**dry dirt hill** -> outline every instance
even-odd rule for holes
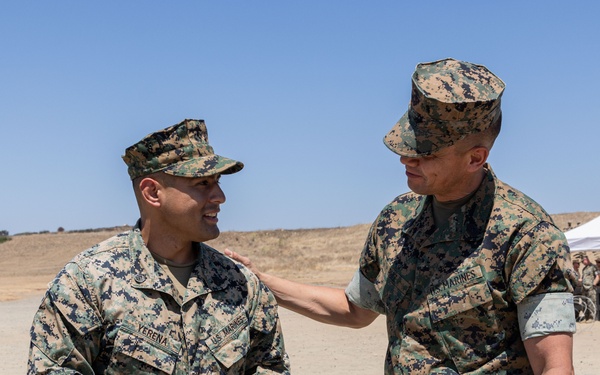
[[[278,275],[304,282],[326,285],[343,286],[349,281],[356,267],[362,246],[370,226],[365,224],[348,227],[298,230],[276,230],[249,232],[225,232],[217,239],[207,243],[220,250],[228,248],[250,256],[263,269]],[[123,230],[123,228],[114,228],[109,230],[80,233],[67,232],[23,235],[12,236],[10,241],[0,244],[0,301],[22,298],[45,290],[47,284],[70,258],[81,251]],[[600,215],[600,212],[579,212],[552,215],[558,227],[564,230],[580,225]]]

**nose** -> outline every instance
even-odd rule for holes
[[[418,163],[418,158],[411,157],[405,156],[400,156],[400,161],[403,165],[408,166],[416,166]]]
[[[218,183],[215,183],[211,192],[210,198],[212,202],[216,203],[221,204],[225,203],[226,199],[226,197],[221,187]]]

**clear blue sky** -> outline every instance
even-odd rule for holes
[[[135,223],[138,215],[125,165],[120,158],[124,149],[149,133],[188,118],[206,119],[211,143],[218,153],[243,161],[247,166],[241,173],[221,179],[228,199],[220,214],[221,230],[332,227],[371,222],[385,204],[408,189],[400,159],[383,145],[382,138],[407,109],[410,93],[410,77],[416,63],[452,57],[486,65],[508,84],[503,98],[504,128],[489,160],[497,176],[539,201],[551,214],[580,211],[599,211],[600,168],[598,155],[600,91],[600,2],[534,1],[159,1],[2,1],[0,8],[0,108],[2,179],[0,186],[0,228],[13,234],[31,231],[93,228]]]

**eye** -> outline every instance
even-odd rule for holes
[[[220,177],[222,176],[218,175],[220,176],[213,176],[196,179],[198,180],[194,182],[194,186],[208,186],[212,184],[216,184],[219,185],[220,183]]]
[[[210,184],[209,179],[205,178],[202,178],[198,180],[194,183],[194,186],[206,186]]]

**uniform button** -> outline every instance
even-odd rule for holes
[[[146,279],[147,278],[143,275],[141,274],[137,274],[134,276],[134,280],[138,283],[143,283]]]

